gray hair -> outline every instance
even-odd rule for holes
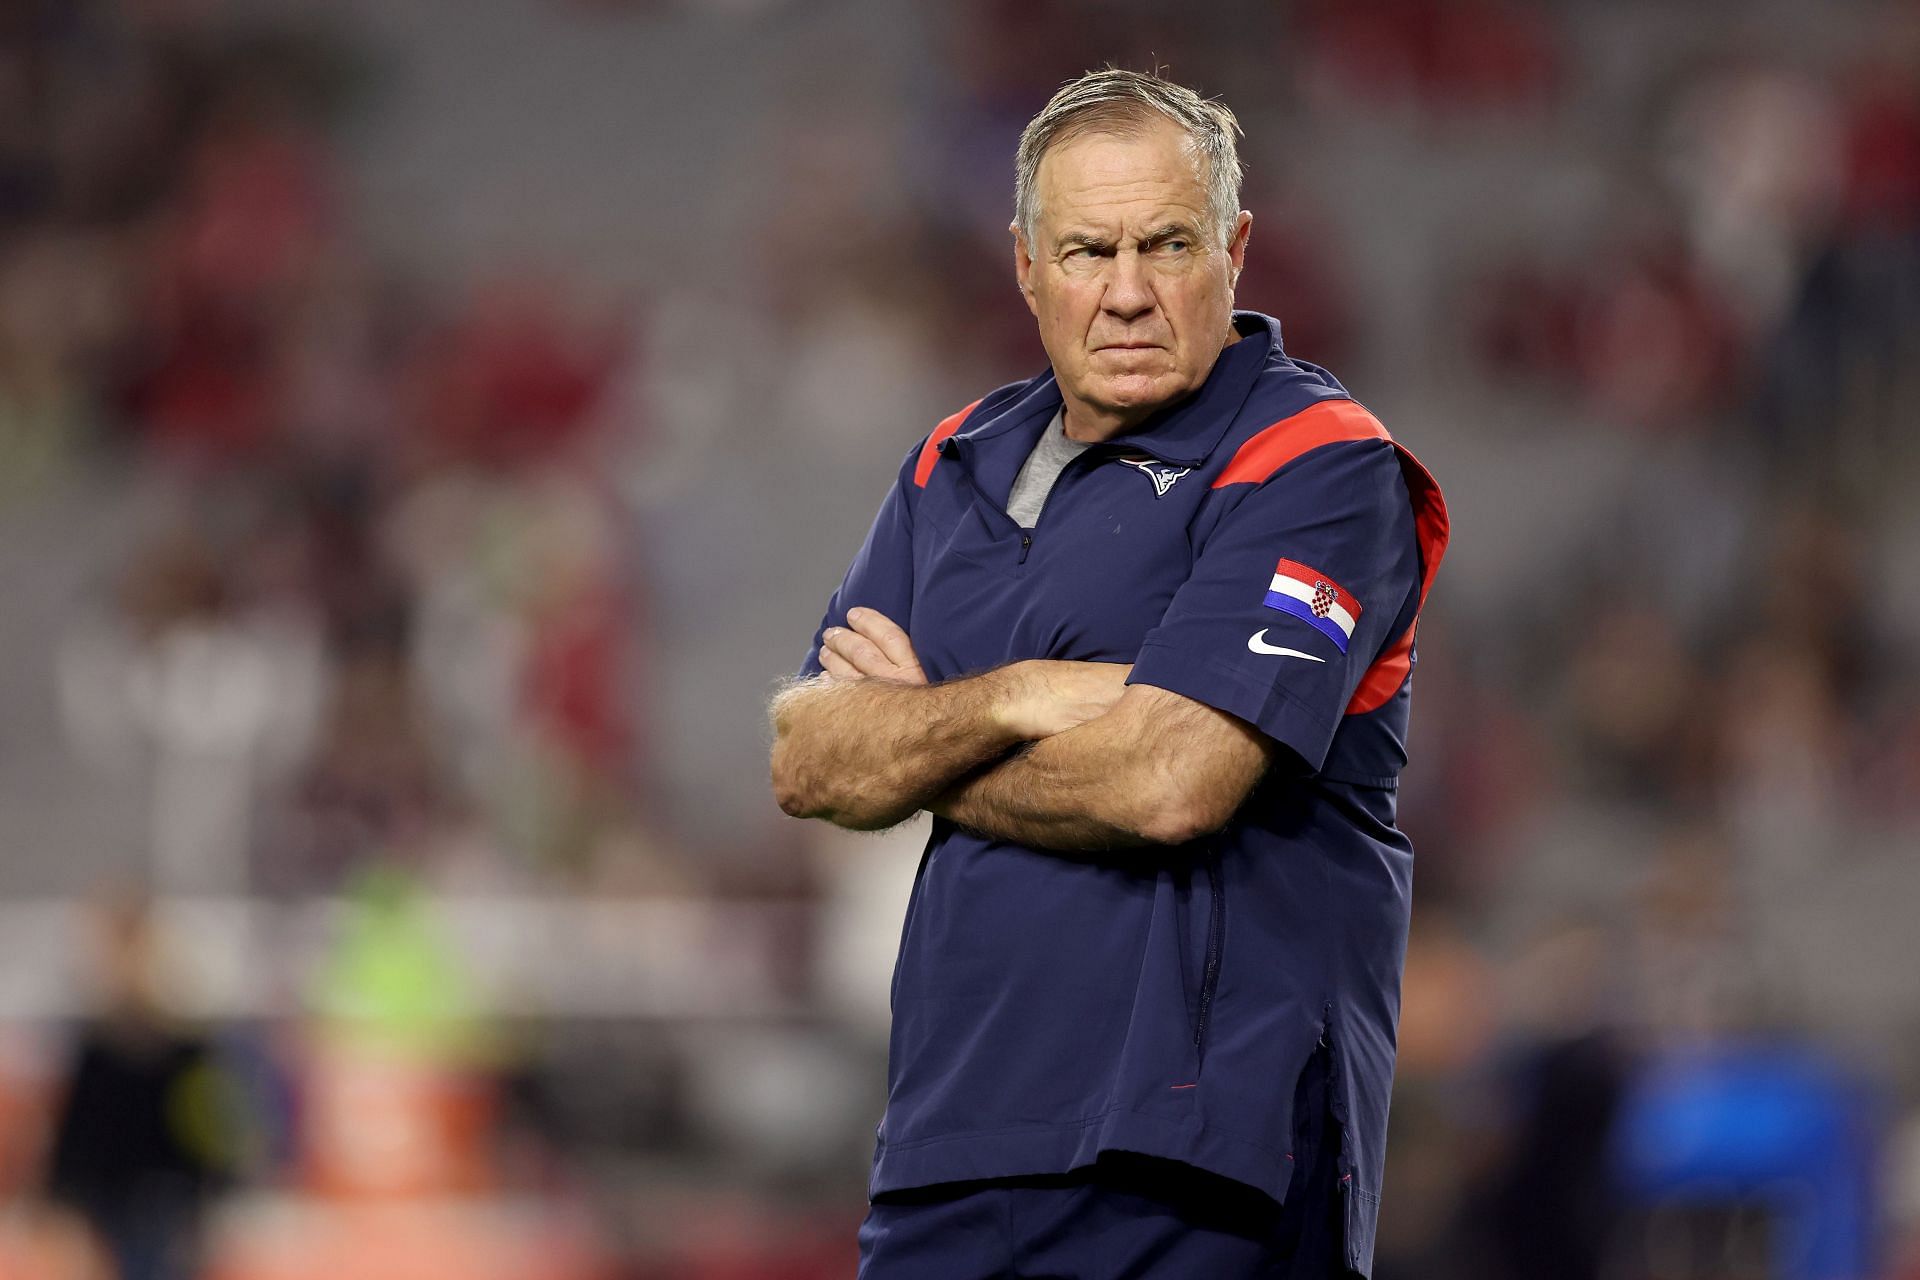
[[[1149,126],[1156,115],[1172,121],[1188,134],[1192,153],[1199,159],[1221,248],[1230,241],[1238,210],[1242,169],[1234,139],[1241,131],[1233,113],[1218,100],[1204,99],[1190,89],[1154,74],[1110,68],[1088,73],[1064,85],[1023,129],[1016,156],[1015,222],[1031,247],[1038,215],[1036,181],[1039,164],[1051,147],[1090,133],[1134,134]]]

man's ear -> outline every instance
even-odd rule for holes
[[[1033,259],[1026,238],[1017,221],[1009,225],[1014,244],[1014,262],[1017,285],[1030,310],[1037,316],[1038,310],[1031,282]]]
[[[1246,253],[1251,234],[1252,216],[1249,211],[1243,210],[1238,213],[1235,221],[1233,234],[1228,247],[1228,251],[1231,265],[1230,274],[1230,288],[1236,285],[1239,276],[1244,268]]]

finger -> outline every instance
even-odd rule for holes
[[[853,665],[827,647],[823,645],[819,657],[822,668],[831,676],[844,679],[856,679],[862,675]]]
[[[821,651],[823,656],[829,653],[850,666],[855,665],[849,649],[853,633],[838,627],[829,627],[821,635]]]
[[[877,646],[857,633],[844,628],[831,628],[822,636],[825,644],[865,675],[884,676],[891,673],[893,666]]]
[[[918,667],[918,659],[908,634],[889,618],[878,611],[862,607],[848,611],[848,622],[856,632],[875,644],[890,661],[900,667]]]

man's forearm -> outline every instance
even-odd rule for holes
[[[965,778],[928,804],[933,813],[993,837],[1067,852],[1185,843],[1222,828],[1266,770],[1275,752],[1273,744],[1248,726],[1198,703],[1149,687],[1135,686],[1115,709]]]
[[[1079,749],[1072,736],[1088,732],[1085,728],[1034,744],[1031,749],[971,773],[931,801],[927,807],[935,814],[987,835],[1036,847],[1063,850],[1108,850],[1154,843],[1146,833],[1148,813],[1142,797],[1114,784],[1118,772],[1101,773],[1084,767],[1091,755]]]
[[[905,820],[963,775],[1005,754],[1024,739],[1006,712],[1016,675],[1005,669],[929,686],[874,679],[838,680],[823,677],[794,684],[775,699],[772,710],[775,737],[771,778],[782,809],[796,817],[817,817],[853,829],[878,829]]]

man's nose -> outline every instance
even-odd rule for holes
[[[1141,255],[1134,251],[1123,251],[1113,255],[1108,284],[1103,299],[1103,308],[1118,319],[1130,321],[1151,310],[1155,304],[1155,297],[1150,286],[1147,267]]]

